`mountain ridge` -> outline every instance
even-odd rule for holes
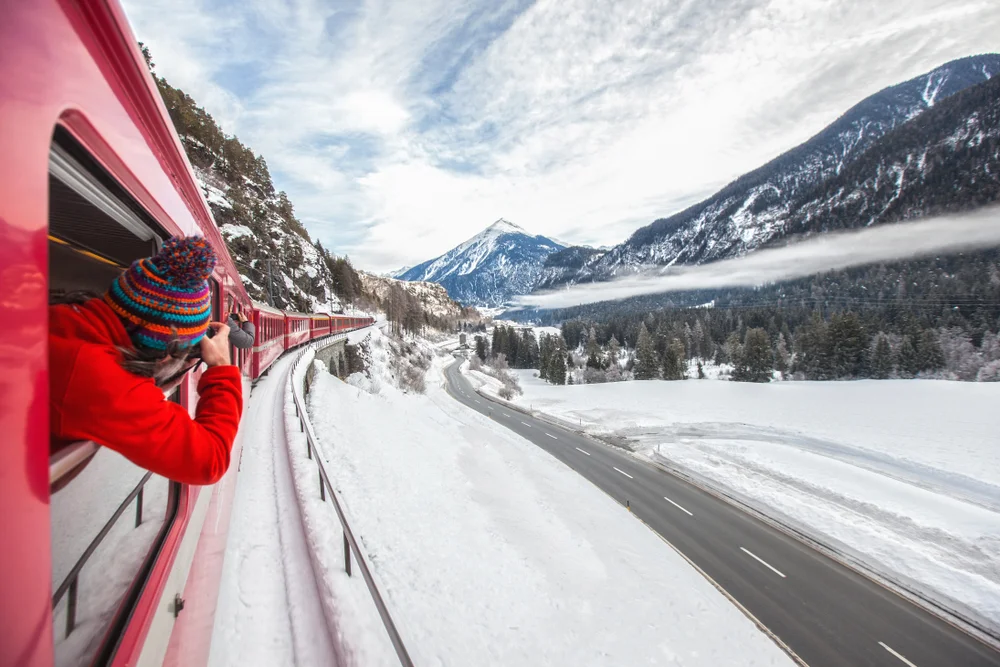
[[[788,234],[783,223],[788,219],[793,203],[806,193],[837,176],[877,141],[897,128],[963,90],[988,80],[1000,72],[1000,54],[981,54],[951,61],[917,77],[886,88],[858,102],[832,123],[808,140],[736,179],[708,198],[666,218],[662,218],[637,230],[625,241],[600,255],[593,254],[581,267],[548,272],[539,282],[537,289],[551,288],[564,284],[609,279],[614,276],[634,272],[651,265],[694,264],[742,255],[764,245],[776,237]]]

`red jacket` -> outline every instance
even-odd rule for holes
[[[120,363],[121,355],[116,346],[131,346],[131,341],[116,314],[101,299],[93,299],[83,304],[50,307],[49,346],[50,378],[50,426],[53,443],[82,440],[91,440],[119,452],[135,464],[176,481],[193,484],[209,484],[218,481],[229,467],[231,448],[238,430],[242,408],[242,383],[238,367],[232,365],[211,367],[204,372],[198,384],[199,399],[194,419],[182,405],[167,400],[152,379],[140,377],[125,370]]]

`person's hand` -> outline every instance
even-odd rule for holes
[[[214,330],[215,334],[211,339],[207,335],[200,340],[201,355],[201,359],[210,367],[222,365],[231,365],[231,360],[228,336],[229,330],[227,324],[220,322],[210,322],[208,327]]]

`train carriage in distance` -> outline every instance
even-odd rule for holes
[[[255,326],[256,332],[254,344],[252,349],[251,378],[259,378],[269,367],[285,350],[285,316],[283,312],[262,303],[254,302],[252,320]]]
[[[310,316],[310,339],[313,340],[323,337],[332,333],[331,320],[331,316],[327,314],[314,314]]]
[[[284,321],[285,325],[284,332],[284,349],[289,350],[310,340],[310,322],[311,318],[310,314],[294,312],[286,312]]]

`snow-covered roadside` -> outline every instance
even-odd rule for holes
[[[791,660],[722,595],[656,535],[588,482],[532,444],[451,399],[443,389],[443,369],[453,358],[438,356],[428,374],[426,395],[406,394],[393,381],[386,338],[375,332],[371,346],[372,377],[353,375],[346,384],[324,372],[317,373],[309,399],[311,417],[331,474],[416,664],[468,665],[625,664],[742,665],[791,664]],[[340,545],[339,534],[330,537],[334,555]]]
[[[762,385],[722,382],[640,382],[556,387],[538,380],[530,370],[518,373],[524,394],[512,404],[572,424],[597,436],[625,439],[636,454],[680,469],[813,538],[853,560],[989,629],[1000,630],[1000,450],[998,446],[1000,385],[932,381],[791,382]],[[480,390],[492,394],[490,384]]]

